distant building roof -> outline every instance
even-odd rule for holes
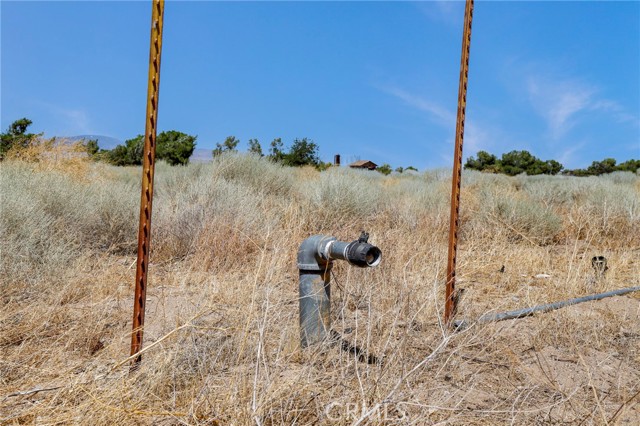
[[[360,160],[349,164],[349,167],[354,168],[365,168],[371,170],[375,170],[377,166],[378,165],[372,162],[373,161],[365,160]]]

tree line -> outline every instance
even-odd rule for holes
[[[263,153],[262,147],[257,139],[250,139],[248,152],[271,160],[286,166],[297,167],[308,165],[313,166],[321,170],[328,168],[331,164],[322,162],[319,157],[319,148],[316,143],[306,137],[300,139],[296,138],[290,147],[285,147],[281,138],[277,138],[272,141],[267,154]],[[93,160],[106,162],[118,166],[133,166],[142,164],[144,143],[144,135],[139,135],[134,138],[130,139],[110,150],[99,148],[97,140],[90,140],[82,141],[87,153]],[[195,150],[197,137],[178,131],[172,130],[162,132],[156,136],[156,159],[165,161],[171,165],[185,165],[189,163],[189,159]],[[26,118],[22,118],[13,122],[5,132],[1,134],[0,147],[0,161],[12,149],[27,148],[30,144],[37,143],[44,134],[35,134],[26,132],[33,121]],[[237,152],[237,147],[241,141],[234,136],[228,136],[223,143],[217,143],[212,155],[216,157],[226,152]]]
[[[325,170],[333,164],[320,161],[319,146],[311,138],[295,138],[290,146],[285,146],[281,138],[273,138],[265,153],[258,139],[253,138],[248,141],[248,153],[269,159],[274,162],[291,167],[312,166],[320,170]],[[88,155],[94,160],[101,161],[118,166],[134,166],[142,164],[144,141],[144,135],[139,135],[134,138],[130,139],[110,150],[100,148],[97,140],[87,140],[82,142]],[[171,165],[186,165],[195,149],[198,137],[172,130],[159,133],[156,139],[156,159],[165,161]],[[0,147],[0,161],[11,148],[25,147],[41,138],[42,134],[27,133],[27,129],[33,122],[26,118],[14,121],[3,135]],[[228,136],[223,142],[217,143],[211,154],[214,158],[226,153],[238,151],[239,139],[234,136]],[[377,168],[378,172],[387,175],[394,171],[388,163]],[[398,167],[394,170],[399,173],[410,170],[417,171],[413,166],[405,167]]]
[[[281,138],[277,138],[273,139],[266,154],[264,152],[258,139],[249,139],[248,143],[249,147],[248,152],[253,155],[261,157],[266,157],[270,160],[286,166],[295,167],[299,167],[307,165],[323,170],[331,166],[331,163],[325,163],[320,160],[319,155],[319,146],[313,140],[306,138],[295,138],[290,147],[285,147]],[[228,136],[223,143],[216,143],[216,148],[211,152],[214,158],[221,155],[226,152],[237,152],[237,147],[241,141],[234,136]]]
[[[144,136],[139,134],[136,138],[125,141],[124,145],[117,145],[113,150],[100,149],[97,140],[86,140],[82,142],[87,153],[92,159],[109,163],[117,166],[138,165],[142,164]],[[160,133],[156,139],[156,158],[172,165],[183,165],[188,164],[189,158],[195,149],[197,137],[173,130]],[[27,118],[22,118],[13,122],[6,131],[0,134],[0,160],[4,159],[9,151],[14,150],[25,149],[32,145],[40,143],[43,133],[35,134],[26,132],[33,122]]]
[[[295,139],[290,147],[285,147],[281,138],[277,138],[272,141],[266,155],[257,139],[250,139],[248,152],[271,160],[286,166],[297,167],[308,165],[321,169],[329,167],[331,163],[323,163],[319,157],[319,146],[307,137]],[[92,159],[109,163],[118,166],[133,166],[142,164],[144,141],[144,135],[139,135],[134,138],[130,139],[110,150],[99,148],[97,140],[82,141],[88,154]],[[165,161],[171,165],[187,165],[196,147],[197,136],[190,135],[179,131],[172,130],[162,132],[156,136],[156,159]],[[26,132],[33,121],[23,118],[13,122],[5,132],[1,134],[0,151],[0,161],[9,150],[24,148],[37,141],[43,135]],[[211,154],[216,157],[226,152],[236,152],[240,140],[234,136],[229,136],[221,143],[217,143]]]
[[[189,163],[189,159],[195,149],[197,136],[193,136],[179,131],[172,130],[162,132],[156,136],[156,159],[165,161],[171,165],[185,165]],[[144,142],[144,135],[139,135],[134,138],[125,141],[124,145],[117,145],[114,149],[110,150],[98,149],[97,141],[87,141],[87,150],[90,156],[99,161],[104,161],[117,166],[142,165]]]
[[[510,152],[502,154],[501,158],[498,157],[485,151],[479,151],[476,156],[469,157],[464,166],[465,169],[476,170],[484,172],[509,175],[513,176],[524,173],[528,175],[555,175],[559,173],[571,176],[595,176],[616,171],[625,171],[636,172],[640,167],[640,160],[633,159],[617,164],[615,159],[607,158],[601,161],[593,161],[591,165],[585,169],[564,169],[564,166],[556,160],[541,160],[525,150],[520,151],[515,150]]]
[[[248,152],[253,155],[264,157],[286,166],[297,167],[308,165],[321,169],[326,169],[331,164],[323,163],[319,157],[319,146],[309,138],[295,139],[290,147],[286,149],[280,137],[271,142],[268,154],[264,154],[258,139],[250,139]],[[156,158],[165,161],[171,165],[186,165],[195,148],[197,136],[193,136],[177,131],[161,132],[157,137]],[[118,145],[112,150],[96,150],[92,140],[87,143],[89,154],[117,166],[136,165],[142,164],[142,155],[144,140],[142,135],[138,135],[135,139],[126,140],[124,145]],[[217,143],[211,154],[214,158],[226,153],[237,152],[240,140],[234,136],[228,136],[223,142]]]
[[[485,151],[479,151],[476,156],[469,157],[463,167],[467,169],[513,176],[524,173],[528,175],[555,175],[559,173],[572,176],[594,176],[619,171],[628,171],[636,173],[640,167],[640,160],[632,159],[618,164],[614,158],[606,158],[601,161],[594,161],[585,169],[566,170],[562,164],[555,160],[541,160],[525,150],[515,150],[503,154],[500,158]],[[248,139],[248,153],[266,158],[274,162],[291,167],[312,166],[320,170],[326,170],[332,164],[322,162],[319,157],[319,146],[312,140],[306,137],[294,139],[291,145],[286,148],[281,138],[273,139],[266,153],[257,139]],[[142,165],[144,135],[139,135],[110,150],[100,149],[97,140],[89,140],[83,142],[88,154],[92,159],[109,163],[118,166]],[[165,161],[171,165],[186,165],[195,149],[197,137],[178,131],[172,130],[161,132],[156,139],[156,159]],[[28,133],[28,128],[33,122],[25,117],[13,122],[6,131],[0,134],[0,161],[12,149],[23,149],[36,142],[42,137],[42,133],[38,134]],[[217,143],[211,154],[214,158],[228,152],[236,152],[241,140],[233,136],[228,136],[223,142]],[[375,169],[386,176],[393,171],[392,167],[386,163]],[[410,170],[418,171],[414,167],[410,166],[406,168],[399,167],[394,170],[398,173]]]

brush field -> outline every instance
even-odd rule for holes
[[[117,168],[77,158],[46,157],[35,163],[14,158],[0,163],[1,192],[0,231],[0,424],[309,425],[377,424],[516,425],[566,424],[571,425],[640,425],[640,293],[610,298],[516,320],[476,325],[481,314],[517,309],[640,284],[640,177],[627,172],[589,178],[506,176],[464,172],[461,200],[461,225],[458,252],[458,287],[465,288],[457,316],[471,325],[455,334],[442,326],[451,172],[442,169],[415,175],[386,176],[341,168],[319,173],[313,169],[288,169],[248,155],[224,155],[211,163],[172,168],[161,162],[156,169],[151,255],[143,363],[135,373],[128,372],[141,174],[140,168]],[[332,281],[332,328],[344,340],[302,350],[299,346],[297,247],[308,235],[326,234],[351,242],[365,229],[384,255],[379,267],[363,270],[336,261]],[[601,277],[592,269],[591,258],[605,255],[610,269]]]

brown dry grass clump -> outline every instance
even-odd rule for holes
[[[640,284],[640,177],[626,172],[595,178],[509,177],[469,173],[464,176],[458,268],[459,286],[466,289],[458,314],[472,325],[462,332],[450,333],[441,324],[448,216],[449,175],[441,171],[391,177],[342,169],[323,172],[283,168],[252,156],[223,156],[211,164],[172,168],[159,163],[157,171],[143,365],[133,375],[127,372],[133,292],[140,170],[87,163],[83,173],[13,159],[0,164],[1,194],[0,424],[302,424],[574,424],[640,424],[640,300],[637,294],[587,303],[524,319],[483,325],[473,323],[482,313],[520,308]],[[318,233],[354,240],[364,228],[385,254],[381,266],[363,271],[337,262],[333,272],[333,329],[360,354],[328,342],[319,348],[299,349],[296,252],[301,240]],[[610,268],[603,278],[596,278],[590,263],[594,255],[606,255]]]

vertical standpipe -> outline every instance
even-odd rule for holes
[[[319,343],[325,340],[330,333],[331,320],[330,315],[330,275],[334,259],[346,260],[352,265],[360,267],[375,267],[381,262],[382,253],[380,249],[368,243],[368,235],[364,231],[358,240],[347,243],[339,241],[335,237],[319,235],[312,236],[303,241],[298,250],[297,261],[299,273],[300,318],[301,346],[305,347]]]

